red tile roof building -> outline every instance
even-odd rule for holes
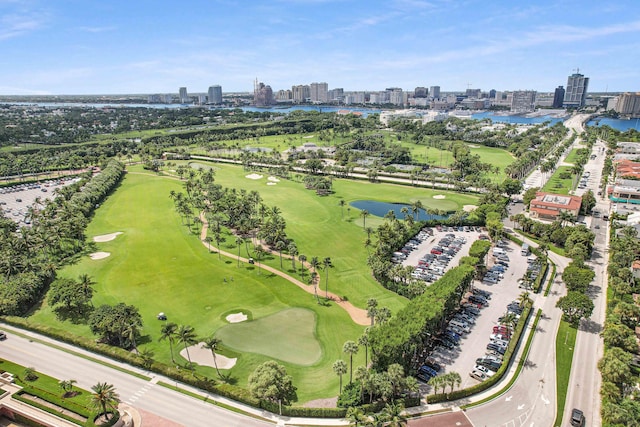
[[[578,196],[561,195],[552,193],[536,192],[536,198],[530,202],[530,214],[531,218],[534,218],[553,221],[557,219],[561,211],[565,211],[577,218],[580,210],[582,199]]]

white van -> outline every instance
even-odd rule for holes
[[[449,325],[454,326],[462,330],[467,333],[471,331],[470,330],[467,323],[459,320],[454,320],[456,319],[449,321]]]
[[[506,254],[505,250],[501,248],[494,248],[493,251],[493,256],[500,255]]]

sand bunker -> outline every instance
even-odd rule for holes
[[[473,205],[464,205],[463,208],[464,211],[467,212],[471,212],[477,208],[479,206]]]
[[[229,315],[224,318],[230,323],[237,323],[245,321],[249,318],[248,317],[247,315],[241,312],[237,313],[233,313]]]
[[[444,199],[447,197],[444,195],[434,195],[433,198],[436,199]]]
[[[268,181],[273,182],[279,182],[281,181],[277,178],[273,176],[269,176],[268,179]]]
[[[106,242],[114,240],[118,235],[122,234],[122,232],[114,232],[116,233],[104,234],[106,235],[95,236],[93,239],[94,242]]]
[[[263,176],[258,174],[252,173],[253,174],[246,175],[246,178],[254,180],[262,179],[263,177]]]
[[[309,136],[305,136],[302,138],[309,139],[307,138],[312,138],[316,135],[307,135]]]
[[[106,258],[110,256],[110,253],[108,252],[94,252],[96,253],[92,253],[89,255],[92,260],[98,260]]]
[[[204,343],[201,342],[193,346],[188,347],[189,354],[191,361],[199,365],[206,366],[215,367],[212,354],[210,350],[202,347]],[[219,369],[230,369],[236,364],[237,358],[229,358],[222,355],[216,354],[216,364]],[[186,350],[184,348],[180,351],[180,355],[186,360],[188,359]]]
[[[271,186],[276,185],[278,184],[274,182],[268,182],[267,185]]]

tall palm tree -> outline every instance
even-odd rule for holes
[[[345,201],[341,199],[339,202],[339,206],[341,207],[341,219],[343,219],[344,215],[344,207],[346,203]]]
[[[245,240],[241,237],[239,235],[236,239],[235,243],[236,243],[238,249],[237,266],[238,267],[240,267],[240,253],[241,247],[244,241]]]
[[[159,337],[159,341],[168,340],[170,347],[170,351],[172,362],[175,363],[173,352],[173,344],[176,339],[177,331],[177,324],[170,322],[164,324],[161,328],[161,336]]]
[[[329,268],[333,267],[330,257],[325,257],[323,260],[322,265],[326,275],[325,278],[325,299],[328,299],[328,288],[329,272]]]
[[[377,308],[378,304],[377,300],[374,298],[369,298],[367,301],[367,315],[371,320],[371,326],[373,326],[377,312]]]
[[[222,378],[222,376],[217,365],[216,351],[221,342],[221,340],[212,335],[203,340],[203,344],[202,347],[211,351],[214,363],[215,368],[219,377]]]
[[[334,361],[333,368],[334,372],[339,376],[340,380],[340,395],[342,392],[342,377],[346,372],[347,374],[347,367],[346,362],[340,359],[335,362]]]
[[[196,336],[195,332],[193,327],[188,325],[179,325],[176,332],[177,340],[183,344],[186,351],[188,360],[191,366],[191,361],[189,352],[188,347],[197,343]]]
[[[530,297],[530,293],[526,291],[524,291],[519,295],[518,299],[518,303],[520,307],[523,307],[528,304],[533,302],[532,298]]]
[[[353,406],[348,408],[346,415],[346,418],[350,421],[350,426],[355,427],[361,427],[365,426],[368,420],[367,415],[363,412],[361,408]]]
[[[307,260],[307,259],[306,255],[302,254],[298,256],[298,259],[302,265],[301,266],[301,275],[303,279],[303,281],[306,273],[306,268],[304,265],[304,264]]]
[[[365,349],[365,366],[368,366],[368,355],[369,337],[368,332],[369,334],[369,328],[366,328],[364,333],[358,339],[358,345],[364,347]]]
[[[359,348],[356,342],[352,341],[346,341],[343,346],[343,352],[350,355],[350,383],[352,382],[353,378],[353,355],[358,353]]]
[[[102,412],[107,420],[111,417],[107,410],[108,409],[115,410],[120,400],[118,395],[115,390],[113,385],[105,382],[103,383],[98,383],[91,387],[93,392],[91,397],[91,401],[94,407],[102,410]]]
[[[282,260],[282,251],[286,248],[286,244],[284,241],[280,240],[278,240],[275,245],[276,250],[279,252],[280,264],[281,269],[283,269]]]
[[[318,259],[318,257],[312,257],[310,263],[310,265],[313,269],[313,273],[317,275],[317,269],[320,265],[320,263]],[[317,289],[317,281],[315,280],[313,281],[314,287],[314,291],[316,298],[316,300],[318,300]]]
[[[369,216],[370,213],[366,210],[362,210],[360,213],[360,215],[363,219],[363,228],[366,228],[366,217]]]
[[[261,262],[260,262],[265,253],[266,253],[264,247],[263,249],[262,245],[259,245],[254,248],[256,260],[258,261],[258,274],[260,274]]]
[[[447,383],[451,388],[451,393],[453,390],[454,386],[459,386],[461,383],[461,377],[459,373],[455,372],[450,372],[446,374],[447,382]]]
[[[87,274],[83,274],[79,276],[79,281],[78,285],[82,294],[86,299],[86,300],[90,302],[93,295],[93,285],[97,283]]]
[[[297,245],[292,241],[293,242],[290,242],[287,248],[290,256],[291,256],[292,268],[294,272],[296,271],[295,260],[298,253]]]

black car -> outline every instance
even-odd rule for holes
[[[2,331],[0,331],[0,340],[6,340],[7,338],[6,333]]]
[[[584,424],[585,418],[583,412],[580,410],[575,408],[572,410],[571,419],[571,425],[574,426],[583,426]]]
[[[430,360],[426,360],[423,364],[423,365],[427,366],[437,372],[440,372],[442,368],[439,364],[435,362]]]

